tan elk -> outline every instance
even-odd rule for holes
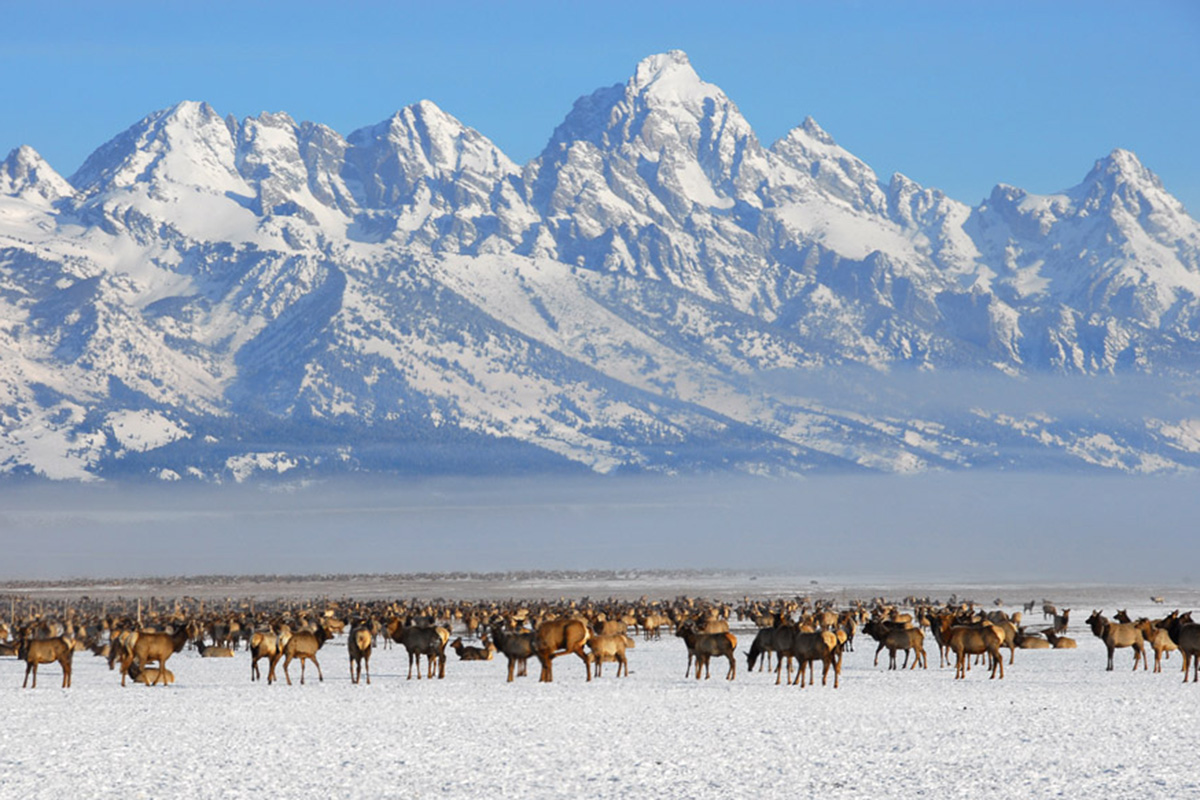
[[[179,623],[172,634],[159,632],[137,631],[131,638],[122,663],[122,686],[126,685],[125,679],[132,664],[136,663],[142,670],[151,662],[157,661],[160,669],[159,679],[165,685],[166,662],[173,653],[181,651],[191,636],[187,624]]]
[[[1140,660],[1144,669],[1148,669],[1147,661],[1144,649],[1144,638],[1141,631],[1131,623],[1119,623],[1111,622],[1096,609],[1086,621],[1094,635],[1103,641],[1107,650],[1107,671],[1113,671],[1113,658],[1115,649],[1129,647],[1133,649],[1134,655],[1133,669],[1136,670]]]
[[[62,688],[70,688],[71,682],[74,641],[66,637],[42,638],[31,638],[23,635],[18,645],[17,657],[26,662],[25,679],[21,688],[26,688],[32,672],[32,688],[36,688],[38,665],[57,662],[63,670]]]
[[[955,679],[965,679],[968,666],[968,656],[973,655],[988,654],[991,667],[990,679],[996,679],[998,670],[1000,680],[1004,678],[1003,658],[1000,652],[1000,647],[1003,640],[1003,633],[988,620],[984,619],[979,627],[971,626],[956,626],[950,629],[949,636],[950,650],[956,654],[956,664]]]
[[[258,631],[251,634],[249,651],[251,656],[252,674],[252,682],[261,679],[261,673],[257,662],[265,658],[268,662],[268,670],[267,681],[269,685],[276,680],[275,669],[278,662],[282,655],[279,635],[272,631]]]
[[[590,652],[590,658],[595,667],[595,677],[601,677],[602,663],[606,661],[616,662],[617,666],[616,677],[622,677],[622,672],[628,677],[628,664],[626,650],[635,647],[635,643],[633,639],[624,633],[614,634],[595,634],[590,636],[587,643]]]
[[[316,656],[318,651],[331,636],[327,628],[322,625],[317,625],[314,631],[301,630],[293,633],[286,641],[283,646],[284,666],[285,678],[288,685],[292,685],[288,668],[292,660],[298,658],[301,665],[301,672],[300,683],[304,686],[306,661],[311,660],[317,668],[319,681],[323,682],[323,674]]]
[[[584,663],[587,681],[592,681],[591,662],[584,648],[589,638],[589,628],[583,620],[574,618],[544,620],[534,631],[534,651],[541,665],[540,682],[553,682],[552,662],[558,656],[574,652]]]

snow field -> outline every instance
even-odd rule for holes
[[[292,665],[293,686],[279,684],[251,683],[245,650],[232,659],[203,659],[187,650],[168,662],[178,681],[170,687],[119,686],[119,675],[87,652],[76,654],[73,687],[62,691],[57,665],[42,666],[37,691],[19,689],[24,666],[12,659],[0,660],[0,797],[34,798],[119,796],[133,798],[334,797],[827,797],[1185,797],[1200,791],[1200,773],[1194,767],[1194,736],[1200,705],[1200,686],[1182,685],[1178,654],[1158,674],[1130,671],[1131,654],[1118,650],[1115,672],[1105,672],[1105,649],[1078,621],[1072,624],[1077,651],[1019,651],[1002,681],[989,681],[980,667],[958,682],[930,646],[931,669],[893,672],[871,666],[875,644],[860,634],[857,650],[846,655],[841,687],[775,687],[772,674],[746,671],[745,656],[755,631],[739,628],[738,678],[727,683],[724,661],[714,662],[712,680],[685,679],[683,642],[669,636],[654,642],[636,641],[629,678],[615,679],[615,665],[588,684],[574,655],[557,660],[553,685],[538,685],[536,663],[527,677],[505,684],[505,661],[459,662],[450,652],[446,680],[408,680],[403,648],[375,649],[371,686],[350,684],[344,635],[328,643],[320,654],[326,681],[299,685],[298,663]]]

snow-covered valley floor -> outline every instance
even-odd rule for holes
[[[75,654],[73,687],[61,690],[58,665],[42,666],[37,690],[21,690],[23,663],[0,658],[0,798],[448,797],[591,798],[617,797],[965,797],[1172,798],[1200,796],[1195,734],[1200,718],[1200,685],[1182,685],[1177,654],[1159,674],[1130,671],[1131,653],[1118,650],[1115,672],[1105,672],[1105,651],[1081,623],[1090,609],[1076,607],[1069,633],[1080,642],[1076,651],[1018,651],[1003,680],[990,681],[981,667],[955,682],[952,668],[939,669],[933,646],[929,670],[893,672],[872,665],[874,643],[860,635],[856,651],[847,653],[841,686],[777,687],[772,674],[746,671],[744,655],[754,631],[739,628],[738,679],[724,681],[725,662],[714,662],[712,680],[684,679],[685,647],[674,636],[636,644],[628,678],[604,677],[585,683],[582,663],[571,655],[556,662],[554,684],[538,685],[536,672],[506,685],[504,661],[458,662],[451,653],[445,680],[407,680],[403,648],[377,649],[372,660],[372,686],[350,684],[344,635],[328,643],[320,654],[326,680],[299,685],[297,664],[292,665],[293,686],[267,684],[250,682],[248,654],[229,659],[202,659],[188,649],[168,662],[178,681],[170,687],[119,686],[119,675],[87,652]],[[1130,606],[1130,613],[1163,613],[1140,593],[1109,597],[1104,609]]]

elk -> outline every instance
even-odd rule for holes
[[[676,635],[684,640],[689,656],[689,663],[694,657],[696,678],[700,680],[702,669],[706,678],[710,677],[709,662],[713,655],[723,656],[727,658],[730,664],[726,680],[734,680],[736,676],[736,662],[734,654],[737,646],[737,637],[728,632],[714,633],[700,633],[693,622],[685,622],[676,630]]]
[[[1107,671],[1113,671],[1113,656],[1116,648],[1131,647],[1134,652],[1134,671],[1141,660],[1144,669],[1148,668],[1144,650],[1144,638],[1141,631],[1131,623],[1124,624],[1111,622],[1098,611],[1094,610],[1086,621],[1094,635],[1103,641],[1107,649]]]
[[[30,638],[26,635],[18,642],[17,657],[26,662],[25,678],[22,688],[29,684],[32,672],[32,688],[36,688],[37,673],[38,665],[57,662],[63,670],[62,688],[69,688],[71,684],[72,664],[74,649],[74,641],[66,637],[42,638]]]
[[[1188,682],[1189,666],[1193,673],[1193,683],[1200,683],[1200,624],[1192,622],[1190,613],[1181,616],[1176,612],[1163,621],[1169,636],[1176,645],[1182,657],[1184,683]]]
[[[828,673],[832,666],[835,675],[834,688],[838,688],[841,668],[840,649],[845,640],[844,636],[829,630],[811,632],[796,630],[788,647],[780,652],[780,662],[786,656],[789,664],[789,682],[794,686],[797,682],[803,689],[806,684],[806,672],[816,660],[821,660],[823,665],[822,685],[826,685]],[[793,656],[798,662],[798,674],[793,681],[790,676],[790,663]],[[776,664],[777,684],[781,664]]]
[[[262,678],[257,661],[266,658],[269,666],[267,680],[269,685],[275,681],[275,668],[282,654],[278,635],[273,631],[254,632],[250,638],[249,652],[251,656],[252,674],[252,682]]]
[[[774,626],[760,628],[747,654],[748,669],[753,671],[755,664],[759,663],[760,672],[765,664],[769,672],[771,668],[771,653],[779,654],[780,649],[779,645],[781,637],[790,637],[790,627],[784,626],[782,617],[776,617]],[[690,662],[685,676],[690,674]],[[789,679],[790,677],[790,663],[789,665]],[[763,657],[761,662],[758,660]]]
[[[1077,643],[1073,638],[1060,636],[1056,633],[1053,628],[1046,628],[1041,632],[1046,636],[1047,640],[1054,649],[1076,649]]]
[[[197,642],[197,650],[202,658],[230,658],[234,656],[232,648],[226,646],[210,645],[204,645],[203,642]]]
[[[529,631],[505,632],[501,626],[495,624],[490,632],[492,640],[498,648],[506,657],[508,661],[508,673],[507,682],[512,682],[514,677],[514,667],[518,668],[517,675],[523,678],[526,674],[526,660],[535,653],[533,632]]]
[[[1149,644],[1155,655],[1155,664],[1152,672],[1162,673],[1162,661],[1165,657],[1169,658],[1169,653],[1179,649],[1171,638],[1168,631],[1147,618],[1140,618],[1134,624],[1142,633],[1144,640]]]
[[[428,663],[428,675],[431,680],[434,676],[435,663],[438,671],[436,676],[440,679],[445,678],[445,667],[446,661],[445,650],[446,640],[442,635],[441,629],[430,625],[407,625],[396,629],[392,637],[395,642],[404,646],[408,655],[409,665],[408,680],[412,678],[414,662],[417,668],[417,679],[421,679],[420,658],[424,654]]]
[[[293,658],[299,658],[301,665],[301,672],[300,683],[304,686],[306,661],[312,660],[318,671],[319,681],[323,682],[323,674],[316,656],[317,652],[331,636],[328,630],[322,625],[318,625],[314,631],[298,631],[292,634],[283,645],[282,654],[285,658],[284,663],[285,677],[288,685],[292,685],[288,668]]]
[[[459,659],[465,661],[469,661],[492,660],[497,648],[495,644],[489,641],[485,637],[482,641],[483,646],[472,646],[464,645],[461,637],[457,637],[454,641],[450,643],[450,647],[455,651]]]
[[[903,668],[908,668],[908,663],[910,650],[914,653],[913,670],[919,665],[927,669],[927,656],[923,646],[924,634],[917,628],[893,625],[881,620],[874,620],[863,626],[863,632],[878,641],[874,664],[877,666],[880,652],[886,647],[889,651],[889,670],[896,670],[896,652],[901,649],[906,653]]]
[[[956,666],[955,679],[965,679],[968,666],[968,656],[986,653],[990,656],[991,671],[990,678],[995,680],[998,668],[1000,679],[1004,678],[1003,659],[999,650],[1004,636],[990,621],[984,619],[981,627],[967,626],[957,626],[950,629],[949,634],[950,649],[956,654]]]
[[[1025,627],[1020,627],[1017,631],[1015,642],[1016,647],[1023,649],[1051,649],[1051,642],[1047,639],[1034,633],[1027,633]]]
[[[591,681],[591,662],[584,648],[589,638],[588,626],[583,620],[572,618],[547,620],[538,626],[534,633],[534,651],[542,667],[539,682],[553,682],[552,663],[555,657],[568,653],[575,653],[585,664],[587,681]]]
[[[138,664],[134,663],[130,667],[128,675],[135,683],[140,683],[144,685],[151,685],[161,679],[167,685],[175,683],[175,677],[172,671],[168,669],[153,668],[142,669]]]
[[[369,663],[373,644],[373,636],[369,627],[365,624],[360,622],[352,627],[347,642],[347,647],[350,664],[350,672],[352,683],[357,684],[361,680],[365,661],[366,673],[366,684],[370,685]]]
[[[590,661],[595,664],[595,676],[600,678],[602,662],[614,660],[617,664],[616,676],[621,678],[623,669],[625,677],[629,676],[626,649],[635,647],[635,641],[624,633],[617,634],[597,634],[589,636],[587,646],[590,650]]]
[[[173,633],[169,634],[157,632],[139,631],[132,636],[122,662],[122,687],[132,664],[137,663],[140,669],[145,669],[150,661],[158,661],[160,672],[158,678],[165,682],[166,661],[171,655],[182,650],[190,637],[187,624],[177,624]]]

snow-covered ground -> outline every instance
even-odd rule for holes
[[[930,669],[901,672],[872,667],[873,644],[864,638],[846,658],[841,687],[777,687],[769,673],[746,672],[744,655],[754,632],[741,629],[737,680],[727,683],[720,663],[707,682],[684,677],[685,649],[674,637],[636,643],[629,678],[602,677],[587,684],[574,656],[557,661],[553,685],[538,685],[534,667],[530,676],[506,685],[504,662],[458,662],[451,653],[445,681],[407,680],[403,649],[378,649],[372,661],[372,686],[350,684],[344,636],[321,650],[325,681],[297,685],[250,683],[248,655],[206,660],[187,650],[169,662],[178,680],[172,688],[120,687],[118,675],[89,653],[76,654],[73,687],[62,691],[57,666],[42,667],[37,691],[20,690],[23,664],[0,659],[0,798],[406,797],[1009,797],[1132,798],[1197,796],[1200,774],[1195,765],[1195,731],[1200,720],[1200,686],[1182,685],[1176,655],[1161,674],[1130,671],[1130,652],[1118,651],[1116,672],[1106,673],[1104,647],[1082,626],[1090,605],[1111,612],[1128,604],[1131,615],[1163,613],[1140,588],[1059,590],[1051,599],[1074,602],[1070,634],[1080,641],[1076,651],[1019,651],[1003,680],[989,681],[981,668],[956,682],[951,668],[940,669],[932,647]],[[1014,603],[1044,596],[1033,587],[1010,587]],[[1196,591],[1167,597],[1167,606],[1195,607]]]

